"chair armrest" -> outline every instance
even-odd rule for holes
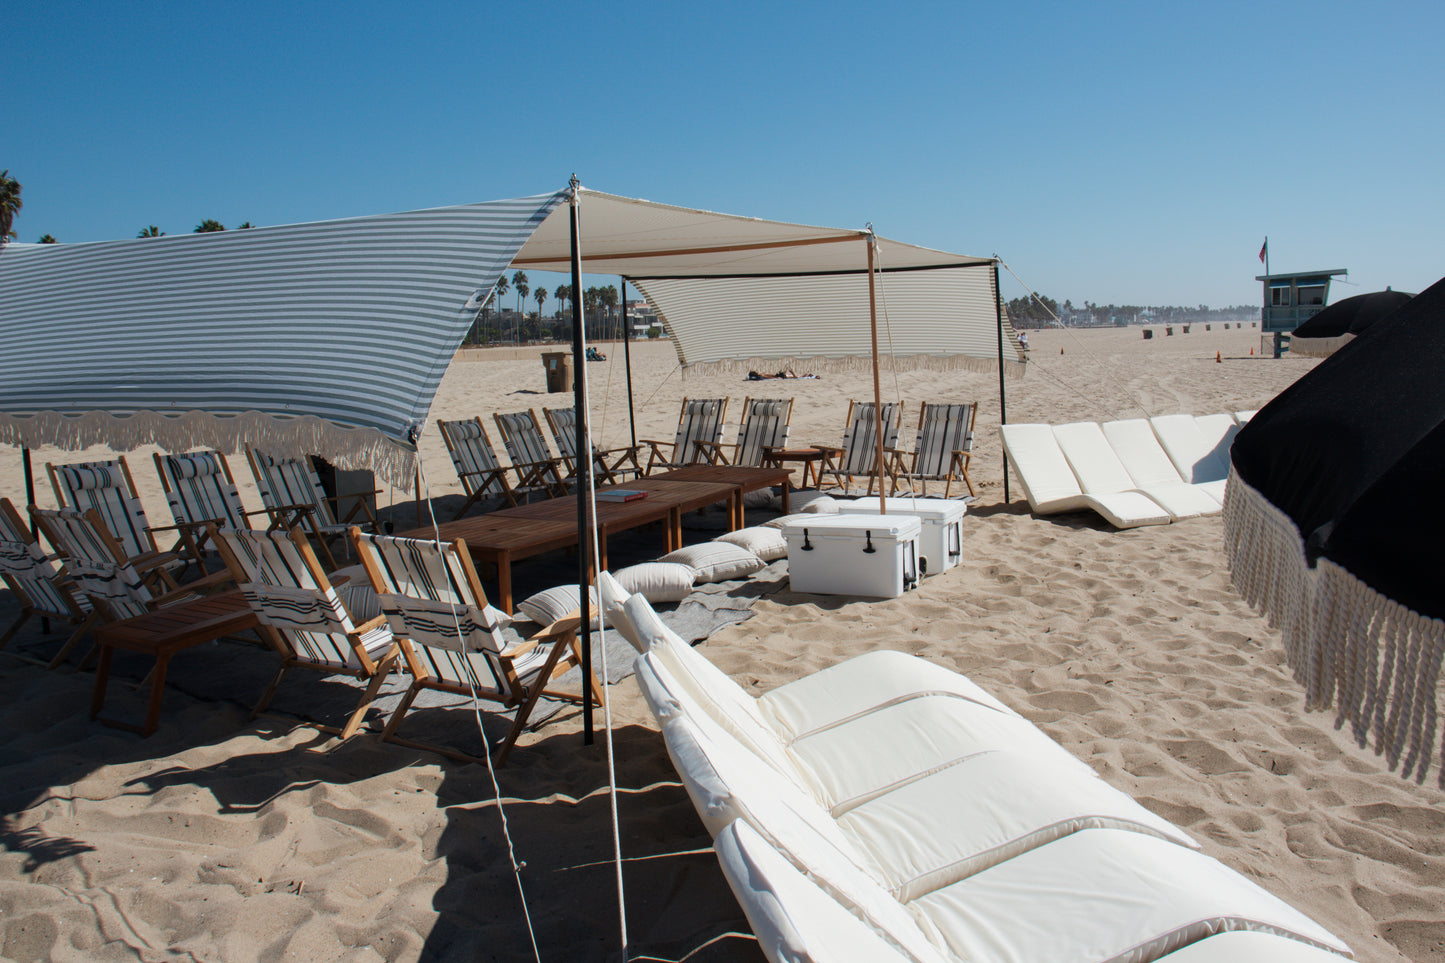
[[[200,589],[209,589],[234,582],[234,578],[229,569],[223,569],[185,583],[179,587],[179,591],[188,591],[193,592]]]

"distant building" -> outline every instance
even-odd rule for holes
[[[1288,333],[1322,310],[1327,303],[1329,286],[1332,277],[1349,273],[1344,269],[1330,269],[1288,274],[1271,274],[1256,277],[1263,285],[1262,332],[1267,333]]]
[[[654,307],[645,300],[631,300],[626,303],[625,310],[630,334],[633,339],[643,339],[647,337],[647,332],[653,327],[663,327]]]

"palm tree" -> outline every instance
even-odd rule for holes
[[[59,243],[57,239],[47,232],[39,238],[38,243],[45,244],[55,244]]]
[[[238,230],[251,229],[255,227],[250,221],[246,221],[237,227]]]
[[[527,274],[519,269],[512,277],[512,285],[518,296],[518,337],[520,341],[520,329],[521,321],[525,316],[524,303],[529,291]]]
[[[562,312],[562,303],[570,299],[571,295],[569,286],[565,284],[559,284],[553,293],[554,299],[558,302],[557,309],[557,313],[560,318]]]
[[[165,236],[165,232],[161,231],[157,225],[150,225],[137,234],[137,238],[156,237]]]
[[[542,321],[542,306],[549,294],[544,287],[539,286],[533,293],[533,297],[536,301],[538,306],[536,329],[539,338],[540,338]]]
[[[503,274],[498,279],[494,291],[494,297],[496,301],[498,317],[498,340],[503,340],[503,334],[504,322],[502,316],[502,299],[509,289],[509,282],[507,277]]]
[[[598,293],[599,297],[599,305],[604,311],[607,318],[610,319],[618,303],[618,292],[615,286],[608,285],[599,289]]]
[[[208,219],[203,221],[194,229],[193,233],[199,233],[222,232],[227,229],[217,221],[212,219]]]
[[[16,236],[12,228],[14,216],[24,206],[21,197],[21,185],[9,175],[8,169],[0,172],[0,244]]]

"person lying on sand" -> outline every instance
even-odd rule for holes
[[[775,374],[761,374],[756,371],[749,371],[746,379],[752,381],[782,379],[812,379],[816,380],[819,376],[812,374],[798,375],[789,368],[781,371]]]

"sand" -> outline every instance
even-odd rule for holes
[[[1116,533],[1093,514],[1032,518],[1015,482],[1005,505],[999,451],[997,377],[988,373],[926,371],[883,376],[884,397],[903,399],[912,421],[921,400],[981,400],[974,473],[982,496],[967,516],[965,561],[899,600],[863,602],[780,593],[757,602],[755,617],[712,636],[700,650],[757,692],[880,645],[916,653],[970,675],[1146,806],[1185,827],[1215,856],[1333,929],[1366,961],[1445,957],[1445,793],[1403,781],[1333,727],[1332,715],[1305,712],[1274,632],[1236,595],[1224,566],[1219,517]],[[168,691],[160,732],[145,740],[86,721],[91,674],[46,670],[0,655],[0,794],[0,957],[21,960],[295,960],[529,959],[532,953],[487,771],[359,736],[343,745],[277,714],[250,721],[247,708],[192,689]],[[1030,372],[1007,387],[1010,421],[1064,421],[1258,408],[1316,363],[1309,359],[1262,359],[1258,331],[1221,328],[1143,340],[1138,329],[1033,333]],[[499,779],[542,960],[614,959],[619,943],[603,747],[581,745],[579,714],[569,710],[526,738]],[[611,687],[631,952],[640,959],[753,960],[761,958],[631,679]],[[649,343],[634,347],[638,437],[670,439],[682,396],[796,396],[793,441],[835,441],[849,399],[872,393],[866,372],[825,373],[822,379],[749,383],[736,374],[681,380],[670,344]],[[432,415],[451,418],[571,402],[546,393],[536,350],[470,352],[449,369]],[[588,364],[595,420],[606,442],[628,437],[621,345],[602,345],[610,362]],[[424,469],[434,495],[455,495],[456,479],[434,430],[424,440]],[[168,518],[148,452],[129,456],[153,519]],[[0,451],[4,493],[22,497],[19,452]],[[118,712],[140,704],[122,688],[111,697]],[[77,460],[76,453],[39,451],[35,462]]]

